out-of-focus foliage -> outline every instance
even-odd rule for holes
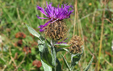
[[[75,6],[75,0],[29,0],[0,0],[0,71],[2,70],[7,71],[32,71],[42,71],[44,70],[42,66],[39,68],[37,62],[34,64],[36,64],[34,67],[33,61],[36,60],[41,61],[41,60],[39,56],[38,42],[37,44],[38,39],[29,33],[27,29],[25,24],[26,24],[32,27],[38,32],[40,33],[38,27],[41,24],[43,24],[47,21],[43,20],[37,19],[36,15],[38,15],[42,17],[44,17],[38,10],[37,12],[36,6],[38,5],[42,7],[46,6],[46,1],[48,2],[52,2],[54,6],[60,5],[64,3]],[[89,69],[89,71],[97,70],[98,66],[98,59],[100,58],[100,66],[99,66],[101,71],[112,71],[112,69],[113,57],[111,48],[113,39],[113,4],[113,0],[107,0],[105,10],[103,36],[102,49],[101,56],[99,57],[98,55],[100,44],[101,33],[102,13],[104,10],[103,6],[104,2],[101,0],[77,0],[77,7],[78,14],[74,13],[71,15],[70,19],[65,20],[69,28],[68,31],[69,29],[68,39],[72,39],[71,38],[73,35],[73,29],[74,29],[73,25],[75,18],[75,14],[78,15],[78,22],[76,22],[75,30],[75,34],[77,35],[81,35],[79,33],[81,28],[82,28],[84,44],[84,52],[81,59],[79,64],[74,67],[76,69],[78,69],[78,71],[83,70],[86,68],[89,63],[91,58],[92,58],[92,54],[94,54],[94,60],[92,64]],[[67,63],[71,63],[70,60],[69,54],[64,52],[59,52],[57,56],[58,58],[59,56],[59,61],[61,62],[62,66],[61,68],[65,71],[67,70],[67,67],[66,67],[62,57],[61,54],[65,56],[63,57],[66,58],[67,62]],[[20,32],[22,32],[22,34],[17,34]]]

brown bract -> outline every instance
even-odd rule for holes
[[[48,24],[48,26],[44,28],[46,30],[44,32],[46,36],[52,39],[53,40],[59,40],[65,38],[67,33],[67,28],[66,24],[62,21],[58,21]]]

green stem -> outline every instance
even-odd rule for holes
[[[53,66],[52,71],[56,71],[56,51],[54,45],[54,41],[51,41],[51,47],[52,59],[54,67]]]
[[[51,69],[53,70],[51,71],[56,71],[56,67],[55,67]]]

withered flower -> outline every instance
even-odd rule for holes
[[[27,46],[26,46],[22,48],[24,49],[23,50],[26,54],[31,53],[31,48]]]
[[[75,54],[76,53],[80,53],[82,49],[83,42],[80,36],[76,36],[72,37],[72,38],[69,42],[68,44],[72,45],[68,48],[70,52]]]
[[[36,68],[40,68],[42,65],[41,61],[35,60],[34,60],[32,64],[32,65],[38,67]]]
[[[15,47],[18,46],[22,46],[22,40],[18,40],[14,45]]]
[[[26,38],[26,35],[24,33],[20,32],[16,33],[15,37],[18,38]]]

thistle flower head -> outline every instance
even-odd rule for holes
[[[69,47],[69,50],[70,52],[75,54],[76,53],[82,52],[81,51],[83,43],[83,41],[82,41],[80,36],[76,36],[72,37],[72,38],[69,43],[70,44],[72,45]]]
[[[50,20],[43,25],[40,25],[39,27],[40,29],[41,27],[40,32],[42,32],[46,29],[43,28],[47,26],[47,25],[56,21],[61,21],[61,20],[69,18],[71,14],[74,10],[73,10],[71,5],[67,5],[65,4],[60,7],[59,8],[59,4],[58,7],[53,7],[51,2],[49,5],[47,2],[47,5],[45,9],[44,9],[39,6],[37,6],[37,10],[41,10],[39,11],[44,14],[47,18],[44,18],[37,16],[37,18],[42,19],[46,19]]]

